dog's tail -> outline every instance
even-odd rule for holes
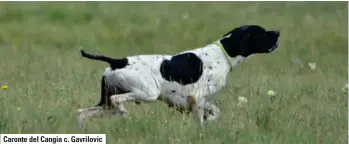
[[[117,69],[123,68],[128,64],[128,60],[127,58],[117,59],[112,58],[101,55],[98,55],[87,53],[80,47],[79,49],[80,51],[82,56],[90,59],[102,61],[109,63],[110,67],[111,65],[112,70]]]

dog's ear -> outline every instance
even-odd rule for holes
[[[247,47],[248,45],[248,41],[247,43],[248,37],[249,35],[248,30],[250,26],[246,25],[245,25],[238,27],[225,34],[220,41],[224,48],[230,57],[235,57],[240,54],[243,47]]]
[[[245,32],[244,30],[240,36],[241,37],[240,46],[240,55],[244,55],[245,54],[250,53],[249,50],[249,38],[251,34],[251,32],[245,30]]]
[[[226,37],[230,35],[231,37],[234,33],[234,35],[238,35],[239,33],[243,33],[242,32],[247,30],[249,26],[247,25],[243,25],[239,27],[234,29],[227,33],[222,36],[222,37]]]

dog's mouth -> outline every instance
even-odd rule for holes
[[[280,33],[279,31],[273,31],[269,34],[271,34],[271,38],[273,39],[274,43],[275,44],[271,46],[268,50],[270,52],[271,52],[277,48],[278,48],[278,45],[280,44],[278,44]]]
[[[277,48],[279,44],[278,43],[278,39],[275,43],[268,51],[271,52]]]
[[[272,47],[272,49],[276,49],[277,48],[279,44],[278,45],[278,40]]]

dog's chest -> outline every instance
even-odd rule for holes
[[[189,104],[189,97],[194,97],[208,99],[212,98],[220,89],[226,85],[226,79],[222,74],[221,77],[218,75],[212,75],[207,71],[205,71],[203,76],[202,77],[197,83],[185,85],[182,85],[176,82],[164,81],[161,83],[160,92],[161,90],[160,100],[161,100],[168,104],[169,106],[174,107],[181,109],[187,109],[190,107]]]

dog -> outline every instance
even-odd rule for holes
[[[266,31],[263,27],[256,25],[242,25],[232,30],[213,43],[200,48],[181,52],[175,55],[162,55],[158,54],[150,55],[138,55],[121,58],[113,58],[101,55],[96,55],[88,53],[80,48],[81,56],[89,59],[102,61],[110,64],[105,70],[102,76],[101,83],[101,95],[99,103],[92,108],[78,109],[78,123],[81,127],[84,120],[90,117],[98,116],[102,116],[104,112],[109,112],[118,113],[122,116],[126,117],[128,113],[124,106],[125,102],[132,101],[141,102],[152,102],[158,100],[165,102],[171,107],[174,107],[180,111],[186,111],[193,114],[200,125],[202,125],[204,121],[215,120],[219,117],[220,111],[218,107],[208,101],[220,90],[226,85],[227,76],[234,66],[255,54],[267,54],[272,52],[278,48],[278,40],[281,33],[277,30]]]

